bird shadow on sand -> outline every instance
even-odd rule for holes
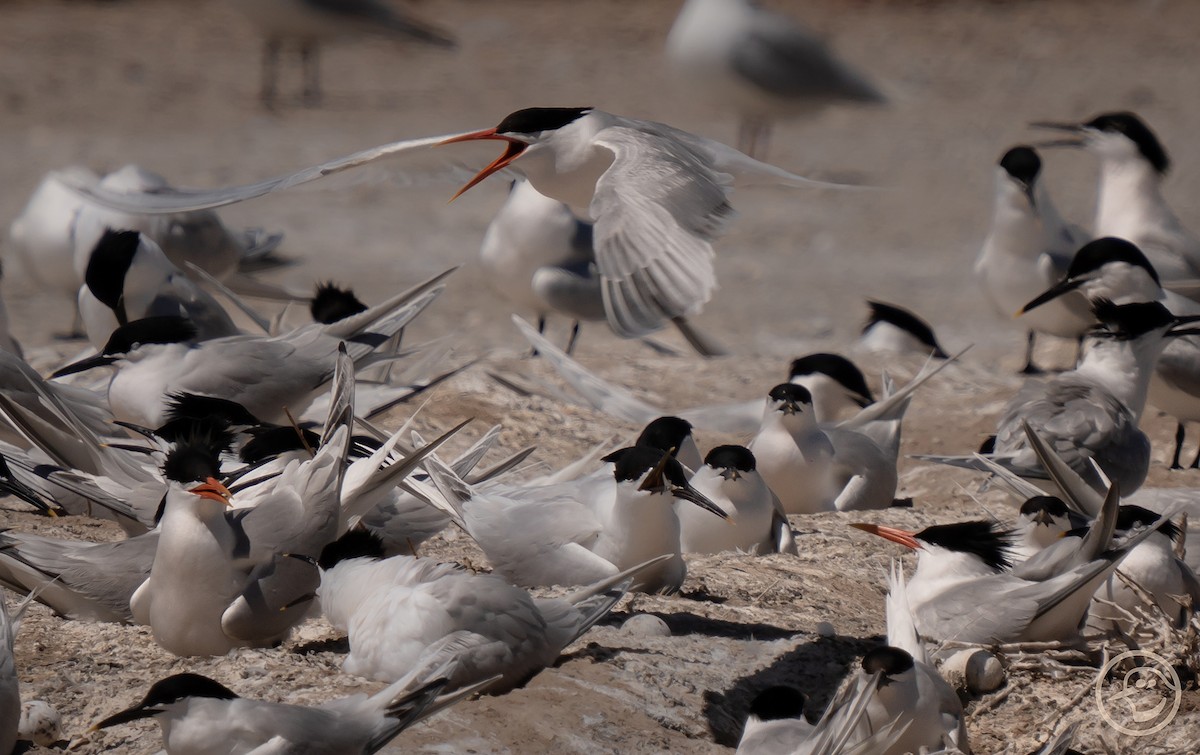
[[[769,666],[734,681],[732,685],[723,691],[708,690],[704,692],[703,712],[715,741],[719,744],[731,747],[737,746],[752,699],[765,688],[777,685],[792,686],[802,691],[806,698],[806,717],[815,722],[854,665],[862,655],[886,640],[879,638],[835,637],[803,642],[774,660]]]
[[[341,654],[349,654],[350,648],[348,637],[340,637],[325,639],[308,641],[297,645],[293,647],[291,652],[298,655],[308,655],[327,652]]]

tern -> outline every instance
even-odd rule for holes
[[[133,321],[156,316],[185,316],[196,328],[198,341],[241,334],[239,330],[218,302],[170,262],[155,242],[139,232],[106,230],[96,243],[90,255],[78,297],[78,309],[89,341],[97,348],[102,348],[116,328]]]
[[[1007,320],[1025,304],[1062,278],[1075,252],[1087,241],[1081,231],[1066,224],[1055,209],[1041,176],[1042,162],[1034,148],[1022,145],[1009,149],[999,161],[991,227],[977,258],[974,271],[984,291],[1000,315]],[[1030,374],[1039,372],[1033,361],[1035,341],[1038,333],[1079,340],[1094,323],[1084,297],[1077,292],[1037,310],[1025,312],[1018,321],[1028,330],[1025,365],[1020,372]]]
[[[357,367],[369,363],[372,349],[385,342],[420,313],[443,289],[437,284],[449,273],[443,273],[359,314],[328,325],[312,324],[278,337],[236,336],[194,343],[195,328],[188,320],[176,317],[157,317],[137,320],[116,329],[100,354],[58,369],[56,377],[111,364],[118,366],[108,388],[109,404],[116,418],[152,428],[164,424],[170,394],[184,392],[235,400],[256,417],[273,422],[286,422],[286,410],[302,411],[332,377],[339,344],[344,341]]]
[[[1076,638],[1086,618],[1094,591],[1120,564],[1133,547],[1149,536],[1164,518],[1113,548],[1111,536],[1116,519],[1118,497],[1115,487],[1109,489],[1103,518],[1097,520],[1083,539],[1067,538],[1013,569],[1013,533],[987,520],[930,526],[917,533],[873,524],[851,525],[918,551],[918,567],[907,586],[908,602],[921,637],[926,640],[990,644],[1068,640]]]
[[[454,48],[455,42],[449,35],[406,12],[401,13],[392,6],[378,0],[246,0],[237,6],[262,34],[264,39],[260,101],[268,108],[273,108],[276,99],[279,57],[284,44],[294,42],[297,46],[303,70],[302,103],[307,106],[319,105],[321,97],[318,55],[319,45],[332,40],[372,33],[441,48]]]
[[[729,514],[729,521],[723,522],[687,503],[677,501],[675,508],[680,524],[682,553],[712,553],[735,550],[756,554],[777,553],[797,554],[796,544],[780,502],[757,471],[753,453],[742,446],[726,445],[714,448],[706,456],[703,464],[690,479],[690,484]]]
[[[536,191],[566,204],[579,217],[593,221],[593,241],[605,309],[611,329],[622,337],[639,337],[660,329],[670,320],[697,314],[716,288],[712,244],[734,214],[727,198],[734,184],[766,184],[813,187],[822,184],[755,160],[723,144],[658,123],[621,116],[586,107],[570,108],[529,108],[509,114],[495,127],[445,139],[445,144],[479,140],[505,141],[505,152],[460,189],[459,195],[506,166],[525,176]]]
[[[334,628],[348,633],[350,653],[342,666],[347,673],[383,681],[392,681],[425,662],[425,653],[452,639],[457,643],[456,668],[450,678],[448,690],[490,680],[484,690],[497,695],[521,685],[553,662],[561,652],[610,611],[629,587],[629,573],[620,573],[565,598],[536,598],[497,575],[473,574],[456,565],[406,556],[384,557],[382,540],[367,531],[350,531],[323,549],[318,563],[322,577],[317,593],[325,617]]]
[[[796,358],[790,363],[788,381],[805,387],[810,392],[817,421],[824,424],[836,422],[874,403],[875,399],[861,370],[849,359],[839,354],[818,352]]]
[[[911,400],[911,391],[896,401],[876,404],[847,421],[833,425],[821,425],[816,421],[811,394],[801,385],[786,383],[774,387],[768,396],[760,429],[749,444],[764,479],[777,496],[788,514],[813,513],[824,511],[886,508],[893,502],[898,482],[897,462],[902,418]]]
[[[1126,239],[1140,247],[1169,286],[1174,282],[1192,281],[1200,276],[1200,239],[1182,225],[1163,197],[1161,185],[1170,165],[1167,153],[1155,134],[1136,114],[1129,112],[1112,112],[1099,115],[1083,123],[1037,123],[1032,125],[1075,133],[1079,138],[1051,142],[1051,146],[1083,146],[1100,160],[1100,173],[1097,204],[1093,233],[1096,237],[1111,236]]]
[[[669,453],[641,445],[618,450],[603,459],[611,465],[603,474],[558,484],[535,487],[499,486],[474,488],[457,479],[450,470],[434,462],[426,465],[438,490],[425,490],[421,495],[443,510],[479,544],[496,572],[522,587],[553,585],[588,585],[665,554],[671,558],[639,572],[631,589],[644,592],[677,591],[686,576],[686,565],[681,555],[679,520],[672,505],[675,498],[689,501],[726,520],[727,513],[689,484],[684,469]]]
[[[1078,289],[1090,299],[1103,298],[1122,304],[1135,302],[1160,301],[1174,314],[1184,316],[1200,315],[1200,304],[1162,287],[1158,272],[1137,246],[1123,239],[1104,237],[1088,244],[1078,251],[1064,277],[1025,305],[1023,311],[1034,311]],[[1192,337],[1171,339],[1156,363],[1148,394],[1148,402],[1177,419],[1177,427],[1171,469],[1181,469],[1180,458],[1186,434],[1185,423],[1200,420],[1200,339]],[[1200,469],[1199,449],[1191,467]]]
[[[882,302],[868,300],[869,315],[857,343],[868,350],[894,354],[912,353],[939,358],[947,358],[929,324],[911,312],[900,307]]]
[[[877,688],[867,707],[860,729],[863,734],[871,734],[890,726],[904,731],[879,755],[898,755],[946,746],[966,754],[970,753],[962,704],[957,694],[930,662],[917,630],[907,593],[907,585],[902,566],[894,560],[888,579],[889,588],[885,606],[887,623],[887,645],[874,649],[863,658],[861,663],[864,674],[881,673]]]
[[[315,755],[365,755],[379,751],[407,727],[458,701],[473,689],[443,695],[454,661],[432,668],[421,668],[372,695],[358,694],[311,707],[243,698],[213,679],[194,673],[179,673],[155,682],[140,702],[92,725],[92,732],[146,718],[153,718],[160,726],[167,755],[201,755],[205,753],[280,755],[303,752]]]
[[[735,755],[793,755],[797,750],[797,745],[812,735],[814,727],[805,717],[805,699],[802,693],[793,687],[780,685],[767,688],[759,692],[752,701]]]
[[[12,752],[18,738],[18,726],[22,711],[18,678],[14,654],[14,644],[21,620],[33,596],[27,597],[10,612],[5,598],[0,594],[0,752]]]
[[[681,77],[694,84],[694,88],[723,109],[731,109],[741,117],[738,147],[751,156],[765,152],[773,119],[811,114],[829,105],[844,103],[882,103],[887,100],[864,76],[836,57],[820,39],[790,18],[761,8],[747,0],[686,0],[667,38],[666,49],[668,59]]]
[[[1145,481],[1150,459],[1150,442],[1137,425],[1144,409],[1154,365],[1169,339],[1198,332],[1184,325],[1192,318],[1176,318],[1157,302],[1117,305],[1102,299],[1093,303],[1093,311],[1103,325],[1088,335],[1084,357],[1074,370],[1060,373],[1045,380],[1029,379],[1006,404],[998,421],[992,460],[1023,476],[1044,478],[1046,474],[1028,441],[1022,424],[1027,423],[1050,443],[1065,462],[1099,491],[1106,485],[1088,460],[1095,460],[1103,474],[1131,493]],[[920,458],[972,468],[981,468],[977,458],[924,456]]]
[[[1187,626],[1195,607],[1200,604],[1200,581],[1186,562],[1176,556],[1174,545],[1184,534],[1175,522],[1167,521],[1145,540],[1131,551],[1115,574],[1102,584],[1096,593],[1097,601],[1092,607],[1088,625],[1103,628],[1118,626],[1125,634],[1131,631],[1133,622],[1107,602],[1115,603],[1119,608],[1130,610],[1143,605],[1140,596],[1121,579],[1122,574],[1151,596],[1163,614],[1176,629]],[[1121,505],[1115,529],[1119,539],[1135,533],[1141,528],[1153,526],[1160,515],[1137,505]],[[1191,608],[1187,609],[1181,599],[1185,599]]]
[[[1067,532],[1086,525],[1089,521],[1072,512],[1064,502],[1056,496],[1039,495],[1028,498],[1020,507],[1017,525],[1014,530],[1020,538],[1014,543],[1013,551],[1016,558],[1024,560],[1055,543]]]
[[[690,475],[701,468],[705,463],[694,438],[692,424],[686,420],[676,416],[663,416],[655,419],[647,424],[634,442],[634,446],[646,446],[671,453]]]

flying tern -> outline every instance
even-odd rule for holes
[[[511,113],[495,127],[446,139],[445,144],[485,139],[506,142],[505,153],[479,172],[458,194],[507,166],[524,175],[538,192],[567,204],[577,216],[594,221],[593,242],[608,322],[616,334],[633,338],[655,331],[672,319],[697,314],[716,288],[712,244],[734,213],[727,199],[734,184],[823,185],[756,160],[722,144],[656,122],[632,119],[584,107],[580,108],[529,108]]]
[[[712,553],[735,550],[758,554],[781,552],[796,554],[796,544],[781,504],[757,470],[754,454],[742,446],[726,445],[713,448],[689,481],[692,486],[723,509],[729,516],[728,521],[722,521],[686,502],[676,502],[675,508],[680,524],[682,553]]]
[[[1022,145],[1009,149],[999,161],[991,227],[976,260],[974,271],[984,291],[1000,315],[1007,320],[1025,304],[1062,278],[1074,254],[1087,240],[1081,231],[1066,224],[1055,209],[1041,176],[1042,162],[1034,148]],[[1025,364],[1021,371],[1028,374],[1039,372],[1033,361],[1036,335],[1040,333],[1079,341],[1094,322],[1085,298],[1078,292],[1036,310],[1024,312],[1017,323],[1028,330]]]
[[[265,107],[272,108],[276,101],[279,57],[286,42],[297,44],[303,71],[302,102],[307,106],[319,105],[321,97],[318,55],[319,45],[339,38],[376,34],[443,48],[454,48],[455,42],[449,35],[406,12],[400,12],[391,5],[375,0],[247,0],[237,5],[264,37],[260,100]]]
[[[815,35],[790,18],[762,8],[747,0],[686,0],[670,32],[666,45],[667,58],[682,79],[692,83],[696,94],[740,115],[739,148],[751,155],[765,153],[772,120],[814,113],[828,105],[844,103],[883,103],[887,99],[862,75],[840,59]]]
[[[1143,250],[1170,288],[1173,282],[1193,281],[1200,277],[1200,239],[1182,225],[1163,197],[1161,184],[1170,165],[1166,151],[1153,131],[1136,114],[1129,112],[1109,112],[1080,123],[1034,123],[1038,127],[1062,130],[1079,136],[1050,143],[1051,145],[1084,147],[1101,161],[1096,213],[1093,232],[1096,237],[1109,236],[1127,239]]]
[[[279,755],[305,753],[328,755],[365,755],[379,751],[406,728],[457,701],[474,688],[459,693],[442,694],[454,665],[453,659],[434,668],[422,667],[371,696],[359,694],[333,700],[314,707],[243,698],[213,679],[194,673],[179,673],[155,682],[139,703],[95,723],[90,730],[95,731],[151,717],[160,725],[167,755],[197,755],[220,752],[229,755]]]

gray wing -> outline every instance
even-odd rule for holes
[[[995,450],[998,455],[1013,454],[1021,466],[1039,466],[1020,424],[1020,419],[1025,419],[1067,464],[1095,487],[1096,476],[1087,461],[1093,457],[1109,477],[1118,482],[1123,492],[1133,492],[1144,479],[1149,463],[1149,440],[1138,428],[1136,418],[1120,400],[1095,385],[1074,380],[1052,380],[1045,383],[1027,383],[1007,405],[999,422]]]
[[[579,321],[603,321],[606,316],[602,292],[602,282],[592,264],[585,263],[580,265],[546,266],[535,271],[532,280],[532,287],[536,295],[551,309]]]
[[[1158,360],[1155,370],[1155,376],[1170,387],[1192,396],[1200,396],[1200,338],[1191,337],[1173,339]]]
[[[734,48],[731,63],[737,72],[755,85],[775,95],[802,100],[843,100],[865,102],[883,102],[887,99],[860,74],[836,58],[826,45],[785,17],[763,13],[743,43]]]
[[[128,212],[151,214],[159,214],[209,209],[225,206],[308,183],[328,176],[359,167],[383,158],[436,145],[462,133],[393,142],[365,150],[291,173],[251,184],[207,190],[174,188],[158,190],[152,193],[129,194],[99,187],[97,180],[80,174],[61,174],[62,182],[70,189],[104,206]]]
[[[734,214],[726,198],[732,177],[714,170],[704,155],[687,144],[658,132],[617,124],[601,131],[594,143],[614,152],[614,161],[597,182],[589,212],[595,220],[593,231],[598,268],[603,280],[604,303],[612,329],[623,337],[638,337],[660,329],[668,319],[697,314],[716,288],[712,243]]]

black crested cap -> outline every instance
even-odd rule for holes
[[[176,316],[156,316],[133,321],[118,327],[110,336],[102,351],[103,355],[115,355],[126,354],[133,350],[135,346],[145,344],[166,344],[187,342],[197,336],[196,326],[187,318]]]
[[[182,483],[201,482],[220,476],[220,463],[219,456],[222,451],[228,448],[228,436],[212,438],[197,437],[177,442],[167,454],[162,470],[163,474],[167,479]]]
[[[1161,518],[1161,514],[1136,505],[1128,504],[1119,506],[1116,529],[1120,531],[1128,531],[1136,526],[1143,527],[1151,526]],[[1176,541],[1182,532],[1178,525],[1168,520],[1157,530],[1168,537],[1171,541]]]
[[[1097,116],[1084,125],[1090,128],[1106,132],[1123,134],[1137,145],[1139,152],[1161,174],[1168,170],[1170,162],[1165,150],[1153,131],[1135,114],[1125,111],[1104,114]]]
[[[705,456],[704,463],[709,466],[716,468],[732,468],[744,472],[754,471],[756,467],[756,460],[752,452],[744,446],[734,445],[723,445],[714,448]]]
[[[812,396],[808,389],[803,386],[791,383],[784,383],[775,386],[769,393],[769,398],[775,401],[789,401],[800,404],[812,405]]]
[[[840,355],[829,353],[814,353],[796,359],[791,363],[789,378],[793,379],[797,377],[817,373],[826,375],[833,379],[850,391],[873,403],[874,399],[862,373],[850,360]]]
[[[496,128],[496,132],[500,134],[510,133],[533,134],[558,129],[571,123],[590,112],[594,108],[588,107],[556,108],[540,108],[536,107],[515,111],[504,118]]]
[[[756,695],[751,704],[749,712],[760,720],[767,721],[801,718],[804,714],[805,708],[805,697],[798,689],[790,686],[776,685],[762,690]]]
[[[217,416],[207,417],[183,417],[168,420],[161,426],[153,431],[154,435],[161,439],[172,443],[185,442],[193,438],[215,438],[223,434],[227,437],[226,446],[232,446],[233,437],[229,422],[225,419]]]
[[[1031,147],[1024,145],[1019,145],[1008,150],[1002,157],[999,164],[1009,175],[1027,186],[1032,185],[1041,170],[1042,162],[1036,151]]]
[[[693,427],[691,423],[678,417],[670,416],[656,418],[646,426],[635,442],[635,446],[647,446],[664,451],[678,451],[685,439],[691,435]]]
[[[1104,265],[1113,262],[1123,262],[1130,265],[1143,268],[1157,284],[1161,284],[1157,271],[1138,247],[1127,240],[1114,237],[1103,237],[1088,243],[1079,249],[1074,256],[1067,271],[1067,279],[1074,279],[1099,269]]]
[[[377,535],[365,529],[357,528],[348,531],[335,541],[326,545],[322,550],[317,565],[323,570],[329,570],[341,561],[359,558],[383,559],[385,555],[383,540]]]
[[[123,295],[125,278],[140,243],[140,235],[139,231],[106,229],[91,252],[85,274],[85,284],[96,298],[117,313],[120,324],[125,324],[126,318],[121,301]]]
[[[185,392],[179,392],[168,395],[166,417],[170,420],[186,418],[197,419],[218,418],[232,425],[258,425],[262,423],[242,405],[234,401],[222,398],[206,396]]]
[[[959,552],[974,554],[995,571],[1003,571],[1011,566],[1012,531],[1001,528],[993,522],[980,520],[952,524],[931,526],[915,534],[916,539],[932,545]]]
[[[977,453],[984,455],[989,455],[995,452],[996,439],[997,441],[996,435],[993,434],[986,437],[978,449]]]
[[[1140,302],[1118,305],[1106,299],[1097,299],[1092,302],[1092,312],[1113,337],[1129,339],[1171,325],[1177,320],[1166,307],[1158,302]]]
[[[615,464],[614,477],[619,482],[637,481],[661,463],[665,452],[656,448],[645,446],[633,446],[620,449],[602,458],[603,461]],[[682,465],[672,457],[664,467],[664,477],[673,484],[681,486],[687,485],[687,478]]]
[[[366,310],[368,307],[355,296],[352,290],[340,288],[330,281],[318,284],[313,298],[310,305],[310,312],[315,322],[323,324],[330,324]]]
[[[285,452],[303,450],[314,450],[320,445],[321,437],[313,431],[305,428],[296,428],[289,426],[251,428],[252,438],[243,445],[239,452],[240,459],[248,465],[273,458]]]
[[[868,674],[873,674],[880,671],[885,678],[908,671],[913,668],[914,664],[913,658],[910,653],[902,649],[890,646],[880,646],[867,653],[862,660],[862,668]]]
[[[1067,517],[1069,510],[1065,503],[1057,496],[1033,496],[1024,502],[1020,508],[1020,513],[1029,516],[1043,512],[1055,517]]]
[[[151,686],[139,707],[165,706],[190,697],[202,697],[218,699],[237,699],[238,695],[223,685],[205,676],[193,673],[179,673],[158,681]]]
[[[897,306],[872,300],[866,300],[870,310],[869,318],[863,329],[864,334],[877,323],[888,323],[909,333],[922,343],[930,347],[937,358],[944,358],[948,357],[938,344],[931,327],[923,320],[912,313]]]

